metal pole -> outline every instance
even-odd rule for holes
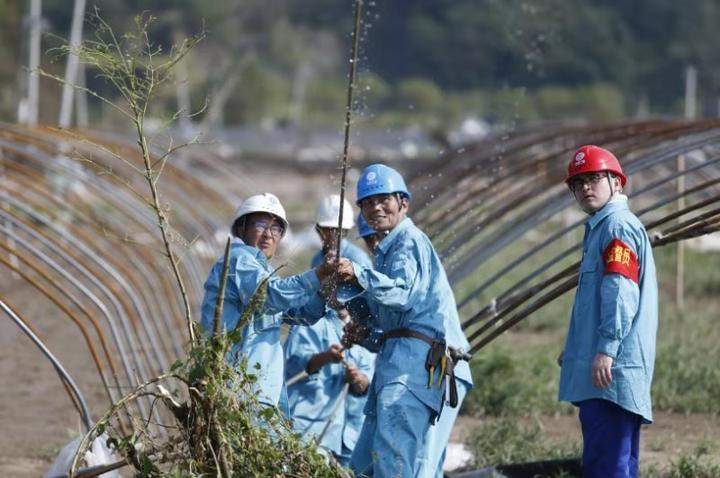
[[[61,128],[67,128],[71,125],[72,115],[72,108],[74,88],[76,81],[79,59],[75,52],[70,52],[68,56],[65,75],[63,85],[60,113],[58,123]],[[74,50],[80,47],[82,36],[82,26],[85,9],[85,0],[75,0],[71,29],[70,42],[70,48]]]
[[[87,404],[82,394],[74,381],[61,364],[40,339],[36,336],[16,313],[0,298],[0,307],[37,346],[48,359],[61,377],[72,390],[80,406],[81,412],[81,418],[88,432],[93,424]]]
[[[14,254],[16,243],[12,236],[13,231],[12,228],[12,223],[4,220],[0,219],[0,234],[4,231],[7,238],[7,244],[8,248],[11,252],[9,258],[10,262],[13,266],[18,267],[19,263],[17,256]],[[6,171],[2,148],[0,148],[0,192],[10,192],[7,186],[8,178],[8,174]],[[8,208],[9,204],[5,201],[0,201],[0,208]],[[12,272],[13,279],[16,279],[20,277],[14,272]]]

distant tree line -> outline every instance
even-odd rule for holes
[[[360,109],[366,112],[368,120],[386,124],[403,124],[410,120],[435,127],[463,115],[474,114],[495,122],[577,118],[608,120],[640,114],[671,115],[682,114],[685,68],[691,64],[698,70],[699,114],[717,116],[720,94],[720,52],[715,37],[720,18],[720,3],[715,0],[500,0],[365,0],[364,32],[362,40]],[[211,107],[199,118],[209,126],[224,124],[289,123],[336,124],[342,112],[352,17],[352,0],[130,0],[123,2],[104,0],[88,3],[88,9],[97,4],[106,20],[122,29],[139,13],[146,10],[159,18],[156,37],[169,48],[174,39],[206,28],[208,36],[188,62],[187,77],[193,107],[200,107],[208,95]],[[17,97],[22,94],[21,65],[27,64],[26,2],[0,0],[0,120],[14,120]],[[70,0],[43,0],[43,13],[48,31],[67,38],[72,12]],[[51,90],[43,89],[43,119],[50,122],[57,100],[49,97]],[[167,94],[168,111],[175,108],[173,92]],[[44,39],[43,49],[53,46],[58,40]],[[44,58],[49,67],[61,70],[61,65]]]

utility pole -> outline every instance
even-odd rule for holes
[[[29,43],[28,85],[27,96],[23,114],[17,119],[30,125],[36,125],[38,121],[39,109],[39,78],[36,72],[39,66],[41,46],[41,36],[42,20],[41,16],[42,6],[42,0],[31,0],[30,6],[29,29],[30,38]],[[18,109],[23,110],[22,106]]]
[[[76,82],[79,59],[77,55],[71,52],[68,56],[63,86],[60,114],[58,122],[60,127],[65,128],[70,127],[72,119],[72,109],[74,86]],[[82,30],[85,7],[86,0],[75,0],[71,27],[70,42],[71,49],[75,49],[80,46],[82,38]]]
[[[189,72],[187,66],[188,57],[186,57],[176,65],[177,71],[175,78],[176,95],[178,108],[182,115],[178,119],[178,125],[182,134],[183,138],[192,134],[193,125],[190,116],[192,114],[191,107],[191,97],[189,85]],[[177,28],[174,32],[174,42],[179,45],[184,37],[183,32]]]
[[[678,241],[677,246],[676,282],[676,305],[679,310],[684,310],[684,241]],[[680,173],[677,180],[677,191],[679,195],[685,192],[685,177],[682,173],[685,168],[685,156],[681,154],[677,159],[677,168]],[[677,207],[679,211],[685,208],[685,197],[680,195],[677,202]],[[678,221],[681,222],[683,220],[678,217]]]
[[[692,120],[696,118],[697,91],[697,69],[692,66],[687,66],[685,73],[685,119]],[[676,305],[679,311],[684,310],[684,255],[685,250],[683,241],[678,241],[677,246],[676,283]],[[677,205],[679,211],[685,208],[685,199],[683,195],[685,188],[685,176],[682,174],[685,169],[685,159],[684,155],[679,155],[677,159],[677,169],[680,174],[677,180],[677,191],[679,195]],[[682,221],[679,217],[677,221]]]
[[[88,115],[88,109],[87,96],[86,92],[82,90],[77,90],[75,93],[76,123],[78,127],[87,128],[89,124]],[[84,64],[78,64],[78,72],[77,83],[79,87],[86,88],[86,72]]]

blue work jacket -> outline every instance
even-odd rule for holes
[[[296,383],[288,388],[289,407],[294,429],[304,434],[320,435],[345,384],[343,364],[327,364],[307,379]],[[307,363],[314,354],[326,351],[332,344],[340,344],[343,333],[343,325],[335,309],[327,307],[325,317],[310,327],[292,327],[285,344],[286,370],[286,380],[307,369]],[[343,443],[351,451],[354,447],[364,420],[363,410],[368,394],[356,395],[350,392],[323,438],[321,445],[337,455],[341,455]],[[368,381],[372,380],[374,369],[375,355],[361,346],[355,346],[344,352],[347,362],[354,364],[368,377]],[[341,240],[341,256],[370,267],[372,263],[365,251],[346,240]],[[318,265],[324,260],[324,254],[321,249],[313,257],[311,263],[312,268]]]
[[[591,216],[586,222],[578,284],[564,350],[558,399],[575,403],[589,399],[603,399],[608,400],[633,413],[640,415],[646,423],[652,422],[651,396],[650,392],[655,356],[658,319],[658,293],[655,266],[649,239],[644,226],[629,209],[626,196],[620,195]],[[596,354],[601,352],[613,358],[611,385],[604,389],[596,388],[592,383],[592,363]]]
[[[255,312],[252,320],[243,332],[241,340],[232,347],[227,360],[236,365],[243,358],[248,358],[248,372],[258,375],[257,389],[259,402],[270,405],[286,404],[287,398],[284,383],[284,359],[280,336],[280,327],[283,322],[303,325],[315,323],[325,312],[325,302],[318,293],[320,283],[313,269],[305,273],[285,278],[271,277],[268,283],[266,299],[260,310]],[[261,282],[271,274],[272,270],[263,252],[254,247],[246,245],[238,238],[234,238],[230,250],[228,277],[224,298],[222,317],[222,331],[233,330]],[[223,263],[222,256],[212,268],[204,285],[205,293],[202,305],[201,323],[206,334],[211,334]]]
[[[420,332],[434,339],[446,338],[446,324],[457,320],[457,310],[454,297],[441,262],[429,238],[415,226],[411,218],[405,218],[379,243],[375,250],[374,269],[353,262],[354,272],[366,298],[369,310],[373,317],[373,325],[386,333],[394,329],[407,328]],[[428,388],[428,373],[424,367],[429,347],[424,341],[413,338],[397,338],[386,340],[382,345],[376,358],[376,369],[370,392],[375,393],[388,383],[403,383],[417,398],[437,413],[441,412],[444,387],[439,385],[439,370],[435,371],[432,388]],[[375,401],[369,399],[365,412],[374,413]],[[461,365],[459,372],[468,380],[470,376],[468,368],[466,375]]]

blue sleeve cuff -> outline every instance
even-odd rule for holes
[[[302,274],[303,282],[308,285],[311,290],[315,291],[319,290],[320,286],[320,282],[314,269],[310,269]]]
[[[359,284],[363,289],[367,290],[368,286],[368,283],[363,273],[366,267],[353,261],[351,261],[353,269],[353,272]]]
[[[602,353],[609,356],[614,359],[617,355],[618,350],[620,345],[620,340],[607,338],[601,336],[598,341],[597,352]]]

